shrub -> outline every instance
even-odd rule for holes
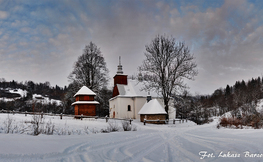
[[[219,128],[221,127],[219,126],[226,127],[231,127],[233,125],[236,127],[234,128],[239,128],[240,125],[242,128],[242,123],[240,119],[230,117],[226,118],[227,117],[222,117],[220,120],[220,121],[219,125],[221,125],[216,127]]]
[[[220,119],[220,121],[219,125],[221,125],[223,127],[227,127],[229,124],[228,119],[225,117],[224,117]]]
[[[47,124],[46,122],[45,130],[44,128],[43,133],[49,135],[53,135],[55,128],[55,127],[54,123],[51,122],[51,118]]]
[[[110,122],[109,120],[108,125],[108,127],[107,128],[109,132],[114,132],[119,131],[119,127],[117,123],[115,122]]]
[[[235,126],[235,128],[244,128],[241,126],[250,126],[256,129],[259,129],[263,127],[263,124],[262,115],[256,114],[252,114],[248,115],[243,115],[243,116],[239,118],[235,118],[229,117],[228,118],[224,117],[223,116],[220,120],[219,126],[218,124],[217,128],[220,128],[220,126],[224,127],[228,127]]]
[[[101,133],[110,133],[108,129],[109,128],[105,129],[101,129]]]
[[[130,125],[130,122],[126,120],[125,120],[123,121],[122,122],[122,127],[124,131],[137,131],[137,127],[132,125],[131,123]]]
[[[8,116],[4,122],[5,132],[5,133],[9,134],[7,133],[13,133],[13,127],[12,129],[14,120],[13,118],[9,116],[9,113]]]
[[[33,125],[33,135],[35,135],[35,136],[40,134],[41,133],[43,129],[41,128],[41,124],[43,124],[43,117],[42,119],[41,115],[36,115],[35,113],[32,117],[32,121],[31,122]]]
[[[131,131],[132,129],[132,125],[128,122],[130,121],[123,120],[122,123],[122,127],[124,131]]]

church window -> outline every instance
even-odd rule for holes
[[[131,111],[131,107],[132,106],[128,105],[128,111]]]

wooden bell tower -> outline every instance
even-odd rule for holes
[[[117,71],[117,74],[113,77],[114,79],[114,86],[113,93],[112,97],[114,97],[118,95],[119,95],[119,90],[118,92],[117,84],[121,84],[125,85],[129,84],[127,82],[127,75],[124,75],[123,72],[121,62],[121,58],[119,55],[119,63]]]

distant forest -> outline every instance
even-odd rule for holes
[[[209,95],[202,95],[190,96],[188,92],[186,92],[175,100],[175,104],[177,108],[177,117],[182,119],[187,118],[192,120],[200,124],[204,123],[209,122],[209,117],[216,116],[220,116],[230,111],[233,118],[237,118],[248,117],[252,119],[258,119],[260,113],[256,111],[256,107],[259,100],[263,98],[263,78],[259,77],[255,79],[253,78],[245,82],[244,80],[240,81],[236,81],[233,86],[226,85],[226,87],[215,90],[213,94]]]

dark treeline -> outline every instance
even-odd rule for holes
[[[226,85],[226,87],[215,90],[212,95],[204,95],[190,96],[186,93],[176,99],[176,104],[178,105],[177,112],[177,117],[182,118],[186,118],[191,119],[200,124],[204,122],[208,122],[210,116],[220,116],[227,112],[231,112],[232,118],[237,118],[235,117],[241,118],[245,116],[258,115],[256,108],[258,101],[263,98],[263,91],[262,87],[263,83],[263,78],[257,77],[259,78],[248,80],[246,83],[244,80],[240,81],[236,81],[236,83],[232,86]]]
[[[219,109],[219,115],[221,115],[229,111],[233,111],[235,116],[236,116],[238,112],[238,108],[242,108],[242,111],[246,113],[253,113],[258,101],[263,98],[263,93],[262,88],[263,80],[259,77],[256,79],[252,78],[252,79],[245,82],[244,80],[240,81],[236,81],[236,83],[232,86],[227,85],[226,88],[222,89],[218,89],[214,91],[214,93],[210,96],[200,96],[200,100],[201,104],[205,107],[218,107]]]

